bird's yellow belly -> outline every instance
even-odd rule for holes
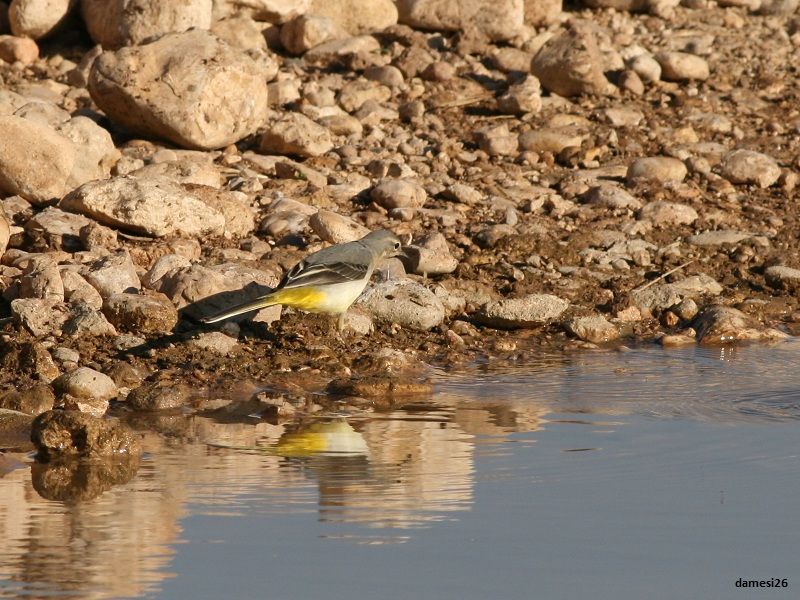
[[[360,295],[366,284],[366,280],[328,285],[322,289],[314,288],[291,288],[279,290],[273,294],[273,298],[277,303],[296,308],[309,312],[315,312],[335,314],[344,313]]]

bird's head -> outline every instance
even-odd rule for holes
[[[382,258],[394,257],[402,254],[402,249],[403,243],[399,237],[392,232],[387,230],[379,230],[370,233],[361,239],[361,242],[368,246],[375,255]]]

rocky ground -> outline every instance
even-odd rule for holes
[[[369,0],[207,0],[148,2],[141,0],[15,0],[0,4],[0,145],[2,330],[0,340],[1,408],[30,414],[2,413],[24,430],[33,416],[58,406],[92,415],[187,408],[221,409],[230,381],[250,381],[271,390],[254,401],[270,415],[290,414],[321,390],[375,404],[425,389],[425,367],[479,360],[523,360],[544,348],[587,348],[644,341],[670,345],[780,339],[800,329],[797,185],[800,150],[797,70],[800,36],[797,0],[651,0],[597,0],[567,7],[551,0]],[[220,326],[201,326],[196,319],[265,292],[306,253],[382,228],[391,229],[408,241],[405,257],[384,263],[339,334],[329,318],[271,308]],[[36,431],[54,428],[52,413],[44,414]]]

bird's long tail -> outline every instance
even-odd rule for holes
[[[249,302],[236,306],[208,317],[203,318],[201,322],[208,323],[214,323],[236,316],[264,308],[280,303],[280,298],[275,297],[279,295],[280,289]]]

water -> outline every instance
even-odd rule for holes
[[[227,424],[200,417],[164,419],[160,434],[144,433],[145,456],[135,478],[90,500],[50,501],[36,493],[27,456],[0,457],[0,597],[131,598],[441,599],[528,598],[658,599],[797,597],[800,586],[800,375],[797,342],[768,347],[666,350],[656,348],[537,357],[527,365],[484,365],[459,373],[437,373],[436,393],[394,412],[306,417],[291,430],[253,419]],[[739,579],[788,579],[788,588],[745,590],[733,585]]]

